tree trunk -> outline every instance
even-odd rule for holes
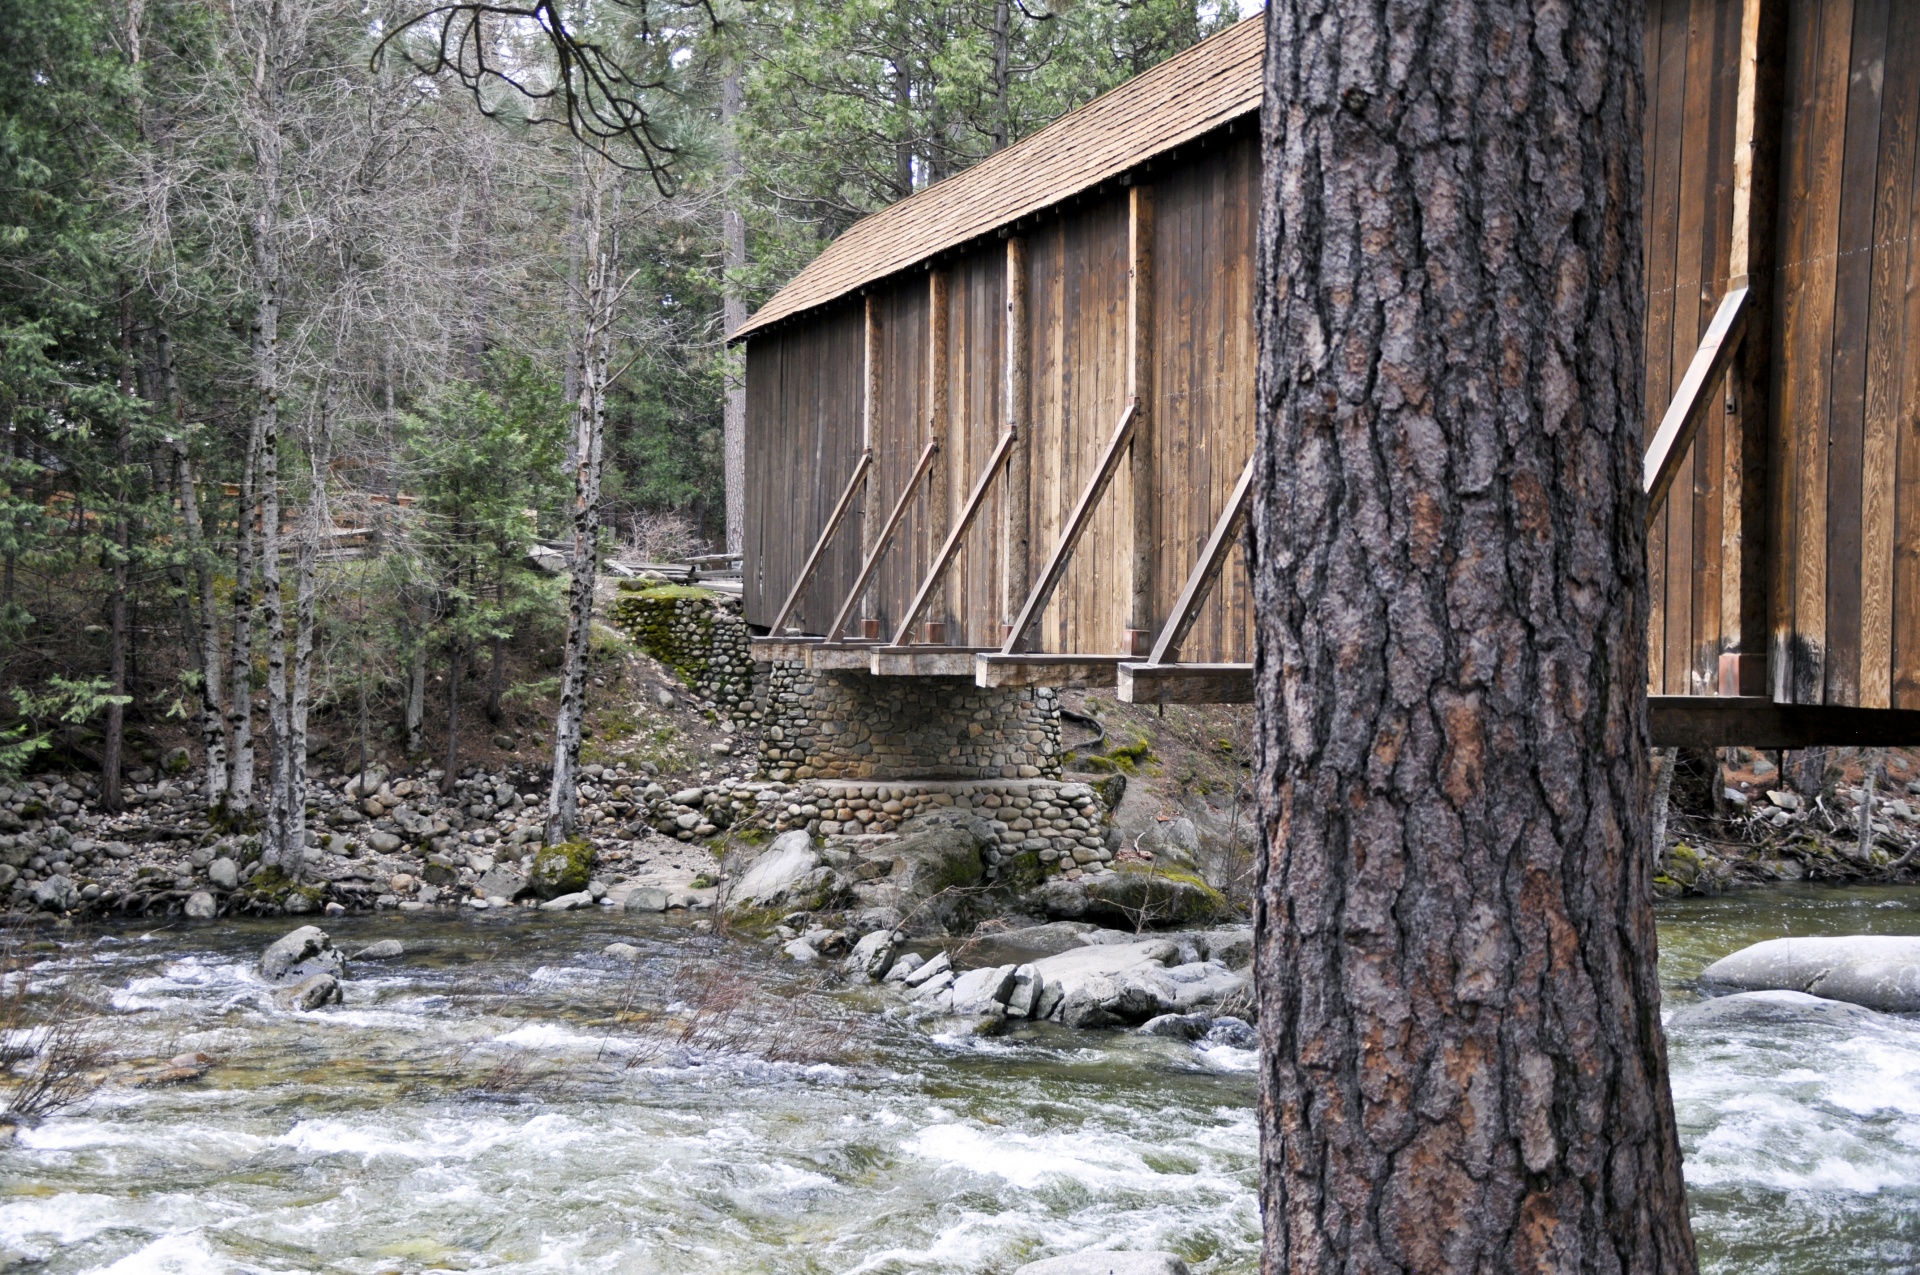
[[[1011,86],[1011,35],[1012,25],[1011,0],[995,0],[993,23],[993,118],[991,134],[991,151],[996,152],[1006,147],[1010,142],[1011,120],[1010,90]]]
[[[252,741],[252,637],[254,601],[253,576],[258,547],[256,480],[260,447],[258,414],[252,423],[242,471],[237,516],[236,574],[232,597],[233,616],[229,662],[229,688],[226,707],[229,773],[224,789],[228,809],[239,814],[251,807],[255,768]]]
[[[1268,7],[1261,260],[1258,477],[1252,527],[1257,625],[1259,791],[1265,843],[1256,907],[1266,1272],[1692,1272],[1695,1267],[1659,1012],[1649,834],[1641,324],[1641,6],[1621,0],[1548,8],[1513,0],[1384,7],[1359,0],[1276,0]]]
[[[109,633],[110,637],[108,678],[113,699],[106,705],[98,808],[115,813],[123,808],[121,782],[128,647],[128,574],[131,546],[130,515],[130,411],[134,400],[131,293],[124,280],[120,286],[121,397],[115,448],[115,474],[109,489],[116,493],[117,510],[113,530]]]
[[[268,806],[263,862],[296,878],[302,866],[302,846],[296,837],[298,817],[293,797],[292,724],[290,712],[284,604],[280,566],[280,532],[281,508],[278,476],[279,418],[279,360],[278,333],[280,270],[275,213],[277,202],[273,179],[277,172],[277,138],[269,135],[261,147],[264,192],[255,230],[255,277],[259,295],[254,373],[260,447],[256,479],[260,495],[259,565],[261,618],[267,658]]]
[[[577,813],[577,777],[584,719],[584,700],[597,566],[605,382],[608,369],[611,319],[614,302],[610,259],[615,253],[601,251],[601,201],[596,188],[591,197],[585,229],[586,291],[580,343],[579,394],[575,407],[575,491],[568,623],[560,705],[556,721],[555,754],[544,835],[549,844],[565,840],[572,833]]]
[[[424,735],[424,699],[427,653],[426,647],[427,637],[425,625],[421,625],[412,635],[407,696],[403,713],[403,722],[406,752],[409,758],[419,757],[425,750]]]
[[[200,664],[200,703],[199,722],[205,765],[205,795],[211,805],[223,801],[228,777],[221,688],[222,681],[217,604],[197,494],[197,485],[184,428],[184,405],[178,385],[168,333],[163,327],[157,335],[162,386],[174,427],[171,443],[181,506],[181,519],[197,602],[197,653]]]
[[[497,725],[502,721],[502,697],[504,689],[504,660],[505,636],[498,622],[490,638],[489,675],[485,715],[490,724]],[[506,560],[504,556],[497,561],[494,585],[495,599],[502,621],[505,617],[506,589]]]
[[[747,264],[746,229],[742,205],[745,198],[745,178],[737,134],[737,121],[743,110],[742,80],[737,62],[730,57],[726,67],[722,103],[722,143],[727,192],[723,216],[723,266],[722,289],[724,330],[729,336],[746,322],[747,310],[740,277]],[[723,458],[727,553],[741,553],[744,545],[745,489],[745,425],[746,407],[743,359],[737,352],[727,359],[723,427]]]
[[[458,743],[460,698],[466,659],[464,644],[458,628],[458,592],[449,588],[449,621],[450,627],[447,720],[444,762],[440,788],[443,795],[452,792],[455,785],[458,762]]]
[[[289,712],[287,838],[296,862],[303,863],[306,838],[305,795],[307,783],[308,723],[311,695],[311,669],[315,627],[317,556],[321,535],[332,526],[326,499],[334,415],[337,410],[337,381],[329,375],[321,387],[317,427],[308,444],[309,482],[307,513],[296,552],[295,629]]]

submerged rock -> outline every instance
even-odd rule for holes
[[[404,955],[405,947],[399,940],[387,939],[373,943],[355,953],[351,959],[357,961],[378,961],[395,959]]]
[[[1177,1255],[1163,1252],[1085,1252],[1028,1264],[1016,1269],[1015,1275],[1189,1275],[1189,1268]]]
[[[1706,988],[1744,991],[1789,990],[1891,1012],[1920,1011],[1920,937],[1889,936],[1783,937],[1754,944],[1714,963],[1701,973],[1700,982]]]
[[[331,1004],[341,1004],[343,995],[338,979],[327,973],[316,973],[276,992],[274,997],[284,1008],[300,1011],[309,1011]]]
[[[334,947],[330,937],[316,926],[302,926],[277,940],[263,952],[260,962],[261,975],[270,983],[295,983],[321,973],[343,978],[347,969],[344,955]]]
[[[1788,990],[1733,993],[1682,1007],[1672,1014],[1667,1025],[1670,1032],[1701,1032],[1810,1026],[1828,1026],[1852,1032],[1886,1020],[1875,1011],[1862,1006]]]

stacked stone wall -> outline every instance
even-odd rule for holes
[[[700,699],[742,727],[755,718],[754,665],[750,655],[749,632],[737,602],[700,589],[680,586],[658,586],[634,591],[623,590],[608,608],[608,618],[648,654],[670,668]]]
[[[861,671],[811,670],[799,662],[777,661],[765,666],[764,728],[761,747],[763,771],[774,781],[1039,779],[1057,777],[1060,732],[1057,694],[1049,688],[981,688],[963,677],[877,677]]]

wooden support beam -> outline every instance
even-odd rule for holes
[[[1715,748],[1737,746],[1761,749],[1827,746],[1883,747],[1920,745],[1920,711],[1777,703],[1769,696],[1649,696],[1649,729],[1654,747]]]
[[[1083,491],[1041,576],[1012,625],[1002,649],[1007,655],[1027,652],[1030,632],[1037,623],[1064,573],[1073,551],[1090,520],[1091,512],[1113,478],[1120,460],[1126,453],[1138,407],[1138,400],[1129,400],[1088,484]]]
[[[1129,451],[1132,531],[1131,580],[1128,627],[1140,635],[1151,635],[1156,627],[1155,602],[1158,556],[1158,506],[1163,498],[1156,472],[1155,417],[1151,408],[1153,385],[1154,199],[1151,185],[1133,185],[1129,191],[1129,276],[1127,326],[1127,392],[1135,407]]]
[[[1004,525],[1002,535],[1003,619],[1010,622],[1029,592],[1031,577],[1031,455],[1030,430],[1032,346],[1031,339],[1027,241],[1015,235],[1007,240],[1005,279],[1004,428],[1007,451],[1007,479],[1003,497]]]
[[[871,654],[878,644],[874,642],[849,641],[845,642],[821,642],[806,649],[806,661],[808,668],[816,670],[869,671]]]
[[[802,570],[770,627],[770,634],[777,638],[783,634],[785,625],[818,567],[829,542],[853,505],[855,496],[860,492],[868,476],[873,460],[871,448],[863,450],[848,481],[827,522],[811,550]]]
[[[877,676],[939,676],[972,678],[975,670],[975,656],[982,653],[982,648],[921,645],[889,646],[870,649],[869,670]]]
[[[903,488],[848,594],[825,636],[829,643],[836,641],[851,613],[862,597],[870,580],[902,521],[921,482],[930,470],[939,449],[939,442],[930,440],[926,445],[912,474]]]
[[[1149,657],[1148,663],[1157,666],[1177,660],[1182,645],[1197,621],[1201,607],[1223,568],[1238,532],[1248,513],[1255,458],[1249,457],[1224,509],[1217,520]]]
[[[1253,667],[1250,663],[1203,664],[1122,662],[1117,667],[1116,698],[1122,702],[1140,704],[1202,704],[1251,703],[1254,697]]]
[[[993,480],[1015,445],[1015,437],[1010,431],[1003,434],[979,476],[957,522],[948,535],[926,577],[920,585],[891,642],[895,647],[907,645],[912,628],[943,578],[967,532],[983,504]]]
[[[1745,324],[1745,303],[1750,291],[1744,286],[1732,289],[1725,295],[1671,400],[1644,458],[1643,480],[1648,496],[1647,512],[1650,519],[1667,495],[1704,413],[1712,401],[1711,391],[1731,360]]]
[[[749,639],[750,658],[758,662],[806,663],[808,649],[820,643],[820,638],[767,637],[754,637]]]
[[[1786,0],[1743,0],[1735,118],[1733,200],[1728,285],[1748,287],[1746,333],[1725,378],[1729,415],[1725,441],[1721,520],[1721,638],[1725,651],[1762,656],[1766,650],[1771,626],[1770,607],[1771,394],[1774,332],[1774,273],[1786,36]]]
[[[1113,687],[1116,683],[1117,667],[1128,656],[1036,653],[1012,653],[997,651],[978,654],[974,659],[974,680],[981,687],[1017,687],[1038,686],[1080,688]]]

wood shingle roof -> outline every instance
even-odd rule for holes
[[[1106,93],[1019,142],[930,187],[858,221],[834,241],[733,334],[735,339],[836,299],[867,284],[1058,203],[1259,108],[1262,91],[1264,16],[1255,14]]]

